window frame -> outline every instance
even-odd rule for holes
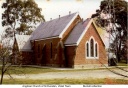
[[[94,54],[96,58],[99,57],[99,51],[98,44],[99,43],[95,42],[95,48],[94,52],[95,50]],[[97,46],[97,50],[96,49],[96,44]],[[96,57],[96,52],[97,52],[97,56]]]
[[[90,48],[89,46],[90,50],[90,57],[94,57],[94,50],[95,50],[94,46],[95,48],[94,44],[94,40],[91,38],[89,42],[90,42]]]
[[[40,44],[38,44],[38,58],[40,58]]]
[[[89,40],[85,43],[85,52],[86,50],[85,54],[85,58],[88,59],[98,59],[99,57],[99,46],[97,40],[96,42],[93,36],[91,36]],[[90,45],[91,41],[92,39],[93,41],[93,56],[91,56],[91,43]],[[88,57],[87,55],[87,43],[89,47],[88,51],[89,55]],[[96,49],[95,44],[97,44],[97,57],[96,54],[96,50],[95,52]]]
[[[89,42],[86,42],[85,49],[86,51],[85,52],[86,52],[86,57],[89,57],[90,55],[89,55],[89,52],[90,52],[89,47],[91,47],[89,46]],[[87,47],[87,44],[88,44],[88,47]],[[87,48],[88,48],[88,49]]]

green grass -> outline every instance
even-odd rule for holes
[[[41,73],[54,72],[69,72],[82,71],[95,70],[105,70],[105,68],[101,68],[89,69],[75,69],[67,70],[63,70],[48,68],[41,68],[37,67],[39,68],[35,67],[10,67],[8,71],[7,69],[8,73],[13,74],[36,74]],[[112,69],[116,69],[114,66],[113,68],[109,68]],[[123,67],[121,68],[125,68],[127,67]],[[1,70],[0,72],[1,75]],[[1,69],[1,66],[0,68]]]
[[[53,69],[47,68],[41,68],[27,67],[10,67],[8,71],[10,74],[36,74],[41,73],[52,72],[56,72],[58,71]],[[0,73],[1,75],[1,71]]]
[[[128,66],[128,64],[124,63],[117,63],[117,66]]]
[[[111,79],[105,78],[103,79],[49,79],[43,80],[45,79],[41,80],[34,80],[30,79],[32,80],[25,79],[27,80],[19,79],[14,79],[16,80],[8,79],[4,79],[3,84],[128,84],[128,81],[127,80],[119,79]]]
[[[126,64],[126,60],[122,60],[116,64],[119,66],[128,66],[128,64]]]
[[[41,73],[54,72],[67,72],[80,71],[94,70],[99,70],[97,69],[77,69],[67,70],[63,70],[48,68],[41,68],[37,67],[39,68],[35,67],[10,67],[8,71],[10,74],[36,74]],[[1,66],[0,68],[1,70]],[[1,75],[1,71],[0,73]]]

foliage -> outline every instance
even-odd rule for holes
[[[123,0],[104,0],[101,2],[100,9],[98,10],[96,10],[96,14],[94,14],[93,13],[92,18],[96,17],[97,18],[96,22],[98,26],[103,27],[110,35],[110,39],[111,43],[110,46],[110,50],[114,51],[119,62],[121,58],[124,58],[127,62],[127,54],[126,54],[128,46],[127,48],[127,32],[128,34],[127,25],[127,6],[128,2],[127,2]]]
[[[18,62],[16,64],[20,63],[20,62],[22,58],[21,54],[17,51],[17,52],[14,53],[16,54],[15,56],[13,52],[12,54],[12,39],[10,37],[6,37],[4,33],[1,38],[2,42],[2,45],[0,49],[0,62],[1,68],[0,66],[1,73],[0,71],[1,77],[0,84],[4,83],[3,82],[3,78],[5,74],[7,74],[12,78],[10,69],[11,70],[15,71],[15,73],[20,70],[12,69],[12,64],[14,64],[14,62]],[[20,61],[15,61],[18,60]],[[15,59],[17,60],[14,60]]]
[[[2,15],[2,26],[5,27],[6,27],[6,31],[7,35],[13,36],[14,34],[14,32],[19,34],[24,33],[27,31],[31,30],[31,29],[35,28],[35,24],[39,23],[40,21],[44,21],[44,17],[41,14],[41,8],[38,8],[38,6],[35,2],[34,0],[6,0],[6,2],[2,4],[2,8],[5,10],[3,14]]]
[[[4,75],[7,71],[11,65],[10,60],[11,52],[11,48],[9,42],[10,44],[10,39],[6,38],[3,36],[2,36],[1,40],[2,38],[2,45],[0,49],[0,54],[1,68],[1,79],[0,83],[1,85],[3,81],[3,77]],[[7,74],[10,76],[10,75],[8,72]]]

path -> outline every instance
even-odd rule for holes
[[[113,78],[120,79],[124,79],[128,80],[128,78],[120,76],[111,72],[106,69],[104,70],[92,70],[78,71],[70,71],[64,72],[66,71],[62,72],[50,72],[46,73],[34,74],[18,75],[12,75],[13,78],[22,79],[36,79],[34,80],[39,79],[65,79],[63,78],[70,79],[82,79],[95,78],[93,79],[98,78]],[[127,75],[128,75],[128,72],[125,72],[121,70],[117,69],[111,69],[113,70],[120,73]],[[3,77],[5,78],[10,78],[7,76],[7,75]]]

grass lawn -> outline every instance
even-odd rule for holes
[[[36,74],[40,73],[53,72],[58,72],[58,70],[47,68],[41,68],[27,67],[10,67],[8,71],[10,74]],[[1,66],[0,68],[1,70]],[[1,71],[0,73],[1,75]]]
[[[118,79],[113,79],[106,78],[102,79],[53,79],[39,80],[29,80],[25,79],[27,80],[19,79],[13,79],[15,80],[9,79],[4,79],[3,84],[128,84],[128,80]]]
[[[128,80],[120,79],[113,79],[109,78],[99,79],[95,79],[89,78],[91,79],[43,79],[39,80],[29,79],[5,79],[3,80],[3,84],[128,84]],[[14,74],[36,74],[40,73],[53,72],[60,72],[75,71],[80,71],[95,70],[100,70],[98,69],[82,69],[66,70],[62,70],[47,68],[43,68],[27,67],[10,67],[9,73]],[[102,71],[104,68],[101,68]],[[109,68],[112,69],[114,68]]]
[[[41,73],[54,72],[68,72],[73,71],[71,72],[76,71],[81,71],[94,70],[103,70],[106,68],[102,68],[88,69],[76,69],[66,70],[62,70],[50,68],[41,68],[37,67],[39,68],[35,67],[10,67],[9,70],[6,70],[11,74],[36,74]],[[114,66],[113,68],[109,68],[112,69],[116,69]],[[121,68],[125,68],[127,67],[123,67]],[[1,70],[0,72],[1,75]],[[1,69],[1,66],[0,68]]]
[[[122,60],[116,64],[119,66],[128,66],[128,64],[126,64],[126,60]]]
[[[124,63],[120,63],[122,62],[118,63],[117,62],[117,66],[128,66],[128,64]]]

